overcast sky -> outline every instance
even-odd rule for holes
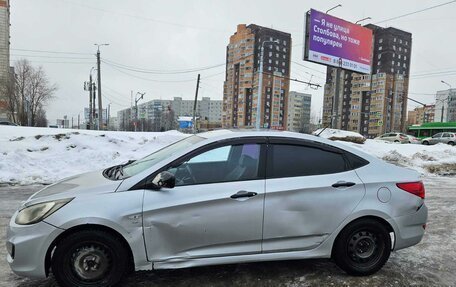
[[[303,24],[305,12],[311,8],[324,11],[340,3],[341,7],[329,13],[335,16],[353,22],[365,17],[371,17],[373,23],[450,1],[448,0],[433,1],[429,0],[335,1],[271,1],[259,0],[255,1],[239,0],[212,1],[168,0],[157,1],[149,0],[12,0],[11,5],[11,61],[26,57],[35,65],[42,65],[53,83],[59,86],[55,99],[46,107],[50,125],[65,115],[76,117],[88,104],[88,93],[83,90],[83,83],[88,80],[90,69],[96,65],[94,43],[109,43],[110,47],[101,47],[102,59],[141,69],[166,71],[191,69],[225,64],[226,45],[240,23],[261,25],[291,33],[293,42],[292,61],[300,63],[308,68],[291,63],[291,77],[303,80],[310,80],[323,85],[325,78],[325,66],[302,61]],[[413,33],[412,51],[410,97],[426,103],[433,103],[435,91],[447,89],[441,79],[456,87],[456,60],[455,54],[456,1],[448,5],[379,24],[383,27],[394,27]],[[103,107],[111,101],[111,116],[116,116],[117,111],[130,106],[130,92],[146,92],[145,99],[171,99],[176,96],[192,100],[195,90],[197,72],[181,74],[145,74],[117,69],[102,62]],[[223,95],[224,65],[200,72],[202,78],[200,95],[221,100]],[[312,93],[312,111],[319,117],[322,106],[323,88],[314,91],[303,84],[291,82],[291,90]],[[61,54],[25,51],[19,49],[65,52]],[[409,101],[409,109],[418,105]]]

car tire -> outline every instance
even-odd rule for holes
[[[360,219],[350,224],[344,228],[338,236],[334,244],[332,257],[338,266],[348,274],[356,276],[364,276],[373,274],[380,270],[387,261],[391,252],[391,239],[387,229],[381,222],[371,219]]]
[[[423,145],[429,145],[429,142],[427,141],[423,141]]]
[[[454,146],[455,143],[451,141],[447,143],[450,144],[448,145]]]
[[[393,141],[396,143],[397,143],[401,142],[398,140]]]
[[[116,237],[107,232],[98,230],[86,230],[71,234],[63,239],[57,246],[52,257],[52,271],[59,285],[68,287],[77,286],[85,287],[92,286],[102,287],[107,286],[117,286],[128,271],[129,255],[121,241]]]

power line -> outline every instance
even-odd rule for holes
[[[106,13],[128,17],[141,20],[150,21],[162,24],[170,25],[185,28],[197,29],[204,30],[220,31],[226,32],[226,30],[210,28],[211,27],[202,27],[184,24],[177,23],[161,20],[156,19],[148,17],[141,16],[125,13],[117,12],[100,8],[84,4],[72,2],[74,1],[64,0],[66,2],[70,4],[79,6],[94,10],[100,11]]]
[[[33,52],[46,53],[63,54],[67,54],[84,55],[93,55],[92,53],[88,53],[74,52],[69,52],[57,51],[41,50],[23,49],[11,49],[9,50],[20,51]]]
[[[276,75],[272,73],[264,72],[262,73],[268,75],[275,77],[286,79],[288,80],[297,82],[307,84],[309,86],[318,88],[322,86],[319,84],[309,82],[296,79],[291,78],[289,77]]]
[[[291,62],[298,65],[299,66],[303,67],[308,69],[319,73],[322,74],[326,75],[326,73],[318,70],[316,69],[311,68],[300,63],[292,60]]]
[[[398,19],[404,17],[419,13],[426,11],[443,6],[454,3],[456,2],[456,0],[452,0],[454,1],[451,1],[440,4],[412,12],[398,16],[397,16],[387,19],[375,23],[373,24],[378,24]]]
[[[104,62],[106,65],[115,70],[121,73],[129,76],[134,78],[141,79],[147,81],[154,82],[169,83],[186,82],[190,82],[194,81],[194,79],[178,80],[159,80],[141,77],[124,71],[112,65],[105,62]]]
[[[194,68],[185,69],[177,70],[157,70],[140,68],[126,65],[117,63],[113,61],[107,59],[103,59],[102,62],[109,64],[118,68],[127,70],[141,73],[154,74],[180,74],[197,72],[215,68],[220,67],[225,65],[225,63],[210,66]]]
[[[69,62],[53,61],[42,61],[28,60],[29,62],[34,63],[38,63],[55,64],[82,64],[86,65],[89,64],[93,64],[93,62]]]
[[[23,57],[27,57],[48,58],[65,59],[85,59],[85,60],[89,59],[93,59],[94,58],[82,57],[74,57],[56,56],[38,55],[33,55],[15,54],[9,54],[12,56]]]

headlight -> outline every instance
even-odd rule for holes
[[[36,223],[44,219],[65,205],[74,198],[69,199],[59,200],[40,203],[29,206],[19,211],[18,215],[16,216],[15,223],[21,225],[27,225]]]

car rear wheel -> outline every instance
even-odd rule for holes
[[[429,142],[427,141],[423,141],[423,145],[429,145]]]
[[[83,287],[94,286],[115,286],[119,284],[128,269],[128,254],[120,240],[106,232],[97,230],[87,230],[71,234],[63,239],[57,246],[52,258],[52,271],[59,285],[68,287],[73,286],[79,286]]]
[[[447,143],[450,144],[448,145],[454,146],[454,142],[451,141]]]
[[[387,261],[390,255],[391,249],[391,241],[389,233],[385,226],[376,220],[368,219],[362,219],[352,223],[343,229],[337,238],[334,246],[332,256],[338,266],[350,275],[360,276],[364,276],[372,274],[380,270]]]
[[[398,140],[393,141],[396,143],[397,143],[401,142]]]

